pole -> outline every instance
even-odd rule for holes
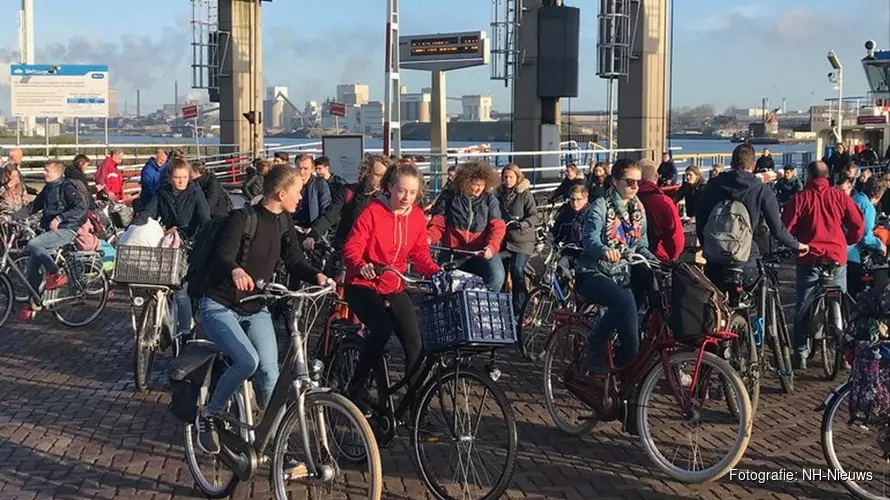
[[[843,129],[843,68],[841,67],[838,71],[838,108],[837,131],[837,136],[838,144],[843,143],[843,137],[842,133]]]
[[[105,149],[105,153],[107,157],[109,153],[109,143],[108,122],[108,118],[106,117],[104,121],[104,133]]]
[[[16,145],[19,146],[21,145],[21,119],[18,117],[16,117]]]
[[[80,154],[79,147],[79,118],[75,118],[75,145],[76,153]]]
[[[50,154],[50,146],[49,123],[49,118],[45,117],[44,131],[46,148],[46,157],[49,158]]]
[[[608,118],[609,122],[608,127],[608,164],[613,162],[614,155],[612,151],[614,142],[614,85],[615,81],[614,78],[610,78],[608,82]]]

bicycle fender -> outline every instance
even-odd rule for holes
[[[816,411],[824,411],[828,406],[832,399],[838,395],[849,384],[849,380],[847,380],[842,382],[829,393],[818,407],[813,410]]]

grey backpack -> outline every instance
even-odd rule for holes
[[[749,213],[744,204],[736,200],[727,200],[717,205],[710,213],[704,227],[702,246],[702,254],[709,263],[729,265],[735,265],[747,262],[750,255],[753,242],[753,231]]]

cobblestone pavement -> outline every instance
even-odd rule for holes
[[[180,427],[168,411],[162,373],[155,373],[153,393],[134,393],[132,343],[128,309],[119,292],[107,311],[88,329],[66,329],[46,314],[25,325],[13,317],[0,333],[0,498],[186,498],[199,496],[183,458]],[[654,469],[637,440],[622,434],[617,424],[603,424],[583,438],[566,437],[553,427],[543,403],[540,372],[511,353],[500,364],[503,383],[516,413],[520,439],[519,460],[509,494],[511,498],[832,498],[843,497],[843,489],[830,483],[763,483],[730,481],[729,477],[707,485],[682,485]],[[813,410],[833,386],[817,380],[815,370],[800,378],[793,396],[782,395],[774,377],[766,378],[751,444],[738,468],[758,471],[799,470],[806,468],[825,468],[819,441],[820,413]],[[414,470],[405,438],[383,452],[387,499],[423,498],[425,491]],[[250,484],[240,485],[235,498],[271,498],[265,470]]]

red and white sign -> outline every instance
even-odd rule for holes
[[[182,107],[182,118],[187,119],[196,118],[198,115],[198,105],[190,105]]]
[[[879,115],[875,116],[857,116],[857,125],[882,125],[887,123],[887,115]]]
[[[346,105],[342,103],[335,102],[331,102],[329,106],[329,113],[331,116],[346,117]]]

